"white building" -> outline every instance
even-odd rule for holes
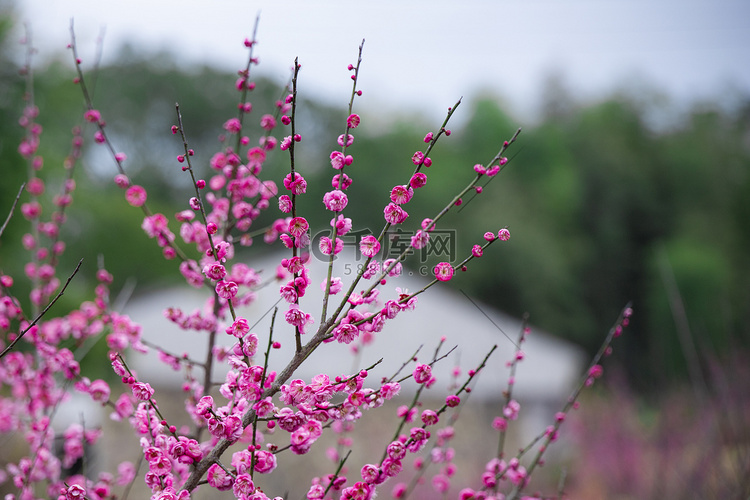
[[[438,283],[419,296],[415,311],[405,311],[386,323],[384,330],[376,335],[374,341],[363,348],[358,359],[352,355],[352,345],[333,343],[321,345],[301,366],[294,377],[308,381],[316,374],[323,372],[331,376],[355,373],[383,358],[383,362],[370,372],[374,385],[383,377],[390,377],[422,346],[418,356],[420,362],[429,362],[442,335],[446,338],[442,353],[457,345],[454,352],[435,366],[433,371],[439,382],[428,392],[443,398],[451,381],[451,373],[457,364],[462,368],[461,384],[469,370],[478,366],[494,344],[498,346],[473,386],[472,401],[481,400],[488,404],[500,401],[510,373],[505,363],[513,357],[522,322],[461,293],[443,283]],[[568,395],[583,368],[584,358],[581,349],[533,327],[522,348],[526,358],[518,365],[514,395],[531,414],[525,417],[524,426],[534,435],[546,425]],[[163,312],[168,307],[179,307],[187,314],[203,306],[210,293],[207,289],[197,290],[186,285],[136,295],[123,311],[142,325],[144,339],[176,355],[187,353],[193,360],[205,359],[206,334],[180,329],[165,318]],[[281,371],[294,352],[294,329],[283,320],[288,303],[279,299],[279,281],[258,292],[257,300],[250,306],[236,311],[249,321],[260,340],[259,353],[267,343],[272,308],[277,305],[279,309],[273,338],[282,342],[282,349],[272,350],[271,368]],[[141,378],[155,386],[181,386],[184,377],[157,360],[155,352],[147,355],[134,355],[131,362]],[[317,320],[302,338],[303,343],[312,336],[320,319],[322,295],[320,285],[326,274],[326,264],[313,258],[308,265],[312,282],[299,306]],[[382,301],[397,297],[396,286],[414,292],[424,287],[432,278],[405,269],[401,276],[388,279],[380,294]],[[352,255],[344,260],[343,253],[336,260],[333,275],[341,277],[346,290],[359,264]],[[267,278],[273,276],[282,254],[276,254],[248,263]],[[228,346],[235,339],[222,332],[217,341]],[[334,310],[341,298],[337,295],[331,297],[327,313]],[[410,394],[414,387],[405,382],[401,394]],[[401,374],[409,373],[414,369],[411,363]],[[452,278],[460,284],[461,273]],[[221,372],[214,380],[223,379]]]

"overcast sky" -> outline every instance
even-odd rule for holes
[[[92,60],[98,34],[105,27],[105,61],[112,59],[121,45],[128,42],[145,53],[162,49],[173,51],[184,64],[207,63],[234,71],[242,66],[246,54],[241,41],[251,34],[256,13],[261,13],[257,52],[263,72],[285,80],[296,56],[303,66],[299,81],[300,91],[344,106],[351,88],[346,65],[355,62],[358,44],[366,38],[360,84],[366,95],[358,105],[368,109],[414,109],[437,118],[461,96],[471,96],[478,90],[493,91],[521,118],[532,115],[547,75],[559,74],[576,95],[596,98],[635,81],[646,81],[681,103],[738,91],[750,94],[750,2],[721,0],[596,0],[592,1],[392,0],[362,1],[136,0],[106,2],[99,0],[25,0],[18,2],[19,20],[29,22],[42,59],[63,50],[69,39],[69,22],[74,17],[80,51],[84,60]]]

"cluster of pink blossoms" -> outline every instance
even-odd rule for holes
[[[328,277],[320,284],[326,295],[318,327],[304,346],[301,337],[316,320],[301,307],[310,283],[310,223],[297,212],[297,197],[307,194],[307,181],[294,168],[295,147],[303,141],[295,126],[297,63],[291,91],[258,121],[265,134],[255,144],[243,134],[245,121],[254,108],[247,96],[255,87],[248,72],[257,61],[251,53],[247,68],[239,73],[237,116],[224,121],[220,150],[209,161],[210,179],[196,178],[180,115],[171,132],[182,137],[185,150],[175,158],[181,170],[192,177],[195,191],[174,218],[179,227],[174,232],[166,215],[149,210],[147,190],[125,175],[126,154],[115,152],[115,184],[125,192],[125,202],[144,211],[142,229],[161,249],[166,260],[179,260],[179,271],[189,286],[207,290],[206,307],[188,313],[176,306],[165,310],[165,318],[184,329],[207,334],[207,361],[198,362],[183,355],[159,351],[159,359],[175,370],[185,370],[186,410],[193,426],[175,427],[156,402],[156,389],[128,368],[125,351],[148,352],[141,327],[109,307],[109,290],[113,277],[100,268],[93,298],[61,318],[42,318],[39,311],[66,287],[58,276],[57,261],[65,246],[58,238],[76,184],[70,175],[53,201],[55,210],[47,220],[39,198],[45,193],[45,183],[37,174],[44,162],[36,154],[41,134],[36,106],[29,102],[19,123],[27,133],[17,151],[28,161],[31,174],[26,190],[31,199],[19,208],[33,229],[21,239],[31,258],[23,271],[31,283],[32,314],[23,311],[12,276],[0,273],[0,344],[0,433],[21,432],[30,446],[30,453],[9,464],[0,475],[19,491],[8,499],[33,500],[41,489],[57,500],[105,500],[119,497],[117,489],[129,487],[139,473],[131,462],[121,462],[116,475],[102,471],[95,479],[79,475],[64,477],[63,469],[75,465],[100,438],[102,432],[73,423],[56,437],[51,421],[57,409],[69,399],[68,387],[111,409],[111,419],[129,423],[138,439],[145,469],[140,475],[154,500],[187,500],[202,481],[218,491],[231,491],[239,500],[270,500],[261,488],[262,476],[280,469],[279,458],[284,451],[307,455],[327,430],[339,435],[338,445],[352,447],[355,426],[365,411],[380,408],[399,394],[402,382],[412,379],[418,397],[394,410],[399,422],[396,434],[379,444],[369,438],[366,452],[381,451],[383,456],[359,467],[359,477],[351,477],[338,448],[326,451],[336,472],[313,478],[305,497],[310,500],[371,500],[384,483],[405,473],[407,456],[413,455],[414,485],[431,463],[439,466],[430,483],[439,496],[449,493],[455,473],[452,418],[490,354],[459,383],[460,369],[442,405],[424,408],[418,396],[438,383],[432,370],[445,340],[444,336],[430,361],[410,355],[401,370],[413,363],[410,374],[372,381],[369,367],[350,375],[317,374],[308,382],[294,376],[295,370],[315,349],[333,341],[354,346],[355,353],[402,312],[416,308],[418,294],[464,270],[472,259],[481,258],[491,243],[510,239],[508,228],[484,234],[485,244],[475,244],[461,263],[440,262],[432,268],[436,279],[414,294],[397,287],[393,299],[379,296],[389,279],[399,277],[406,254],[426,247],[440,218],[469,192],[482,193],[480,182],[499,173],[508,160],[502,155],[518,134],[505,144],[488,166],[474,165],[474,178],[436,217],[424,219],[402,254],[379,263],[376,259],[390,227],[409,223],[405,207],[427,183],[425,170],[434,164],[429,155],[439,138],[451,134],[444,126],[424,136],[425,149],[411,155],[414,172],[393,187],[383,209],[384,231],[361,237],[358,248],[365,261],[346,294],[344,279],[333,274],[335,256],[343,250],[343,237],[353,229],[352,220],[344,215],[353,179],[345,173],[355,162],[350,150],[362,118],[351,111],[354,98],[363,95],[357,88],[358,64],[349,66],[354,86],[344,132],[336,138],[340,149],[330,152],[332,190],[323,195],[323,208],[332,213],[329,235],[320,238],[319,249],[330,259]],[[502,450],[486,464],[478,489],[464,488],[457,496],[463,500],[516,499],[576,401],[574,396],[544,432],[537,456],[523,466],[519,457],[505,459],[502,445],[509,425],[520,417],[520,405],[512,396],[516,364],[525,358],[520,348],[529,330],[523,329],[513,360],[502,412],[492,421]],[[267,243],[278,242],[291,253],[276,270],[280,298],[288,304],[282,316],[294,332],[285,338],[273,321],[267,342],[236,309],[252,302],[263,285],[260,274],[236,258],[237,245],[250,246],[256,233]],[[119,390],[103,380],[84,377],[75,354],[84,341],[105,334],[111,368],[121,382]],[[272,180],[261,180],[265,160],[277,148],[290,154],[290,172],[283,177],[283,195]],[[111,147],[101,114],[89,101],[83,119],[94,128],[93,142]],[[296,344],[293,358],[280,370],[274,350],[293,336]],[[257,233],[249,231],[263,211],[277,207],[282,215]],[[65,166],[71,173],[83,141],[77,128]],[[403,480],[392,487],[393,498],[408,498],[413,486]],[[586,387],[603,374],[597,358],[581,384]],[[621,333],[632,311],[627,308],[606,342]],[[221,362],[229,369],[218,384],[212,367]],[[292,130],[279,141],[272,134],[279,124]],[[231,346],[216,345],[218,334],[230,337]],[[76,55],[79,85],[86,86]],[[62,454],[55,453],[55,437],[61,439]],[[338,294],[339,302],[328,307],[328,298]],[[512,488],[507,497],[500,489],[505,484]]]

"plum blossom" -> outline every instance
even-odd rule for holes
[[[131,185],[126,192],[126,199],[128,203],[132,206],[136,207],[140,207],[146,202],[147,196],[146,192],[144,188],[138,185]]]
[[[346,323],[348,324],[341,324],[333,330],[333,336],[339,343],[343,343],[348,344],[357,339],[359,335],[359,330],[356,326]]]
[[[399,224],[405,221],[408,216],[408,213],[395,203],[391,202],[385,207],[384,212],[384,217],[386,221],[391,224]]]
[[[423,384],[429,381],[432,375],[430,365],[424,364],[420,364],[413,370],[413,376],[415,381],[420,384]]]
[[[296,217],[291,219],[288,226],[288,230],[290,234],[296,238],[298,238],[308,231],[309,227],[309,223],[307,221],[304,217]]]
[[[299,173],[295,172],[294,173],[290,173],[284,178],[283,183],[284,187],[292,192],[296,195],[300,195],[306,193],[307,183],[306,181]]]
[[[427,179],[426,174],[421,172],[417,172],[411,178],[409,183],[411,187],[415,189],[423,187],[426,185]]]
[[[333,190],[325,194],[323,198],[323,202],[326,208],[327,209],[334,212],[340,212],[344,210],[348,203],[348,199],[346,195],[342,191],[338,190]]]
[[[233,481],[232,477],[227,474],[218,464],[213,464],[208,470],[206,477],[209,485],[221,491],[225,491],[232,488]]]
[[[360,245],[360,250],[362,254],[366,257],[372,257],[376,255],[379,251],[381,246],[379,242],[375,236],[371,235],[368,235],[361,238]]]
[[[347,126],[351,128],[357,128],[360,123],[360,119],[359,115],[355,114],[351,114],[347,119]]]
[[[390,196],[391,201],[399,205],[404,204],[410,201],[413,196],[414,192],[412,187],[407,185],[396,185],[392,190]]]
[[[292,205],[291,198],[287,195],[281,195],[278,199],[279,210],[284,213],[290,213],[292,210]]]
[[[143,401],[147,401],[151,399],[154,393],[154,391],[149,383],[137,382],[133,384],[132,389],[133,396],[138,400]]]
[[[255,471],[263,474],[272,472],[276,468],[277,464],[276,457],[273,453],[266,451],[263,450],[255,452],[255,465],[254,467]]]
[[[301,310],[297,304],[291,304],[289,309],[285,314],[285,318],[286,322],[293,326],[297,327],[300,331],[300,333],[305,334],[304,330],[307,325],[313,323],[314,320],[310,314],[308,314]]]
[[[445,262],[441,262],[434,267],[434,273],[437,280],[442,281],[449,281],[453,277],[454,271],[453,267],[449,263]]]
[[[250,328],[248,322],[245,318],[239,317],[226,329],[226,333],[233,336],[238,338],[242,338],[249,332]]]
[[[231,300],[237,295],[238,291],[238,286],[235,282],[231,281],[227,281],[221,280],[216,285],[215,289],[217,294],[222,298],[227,300]]]

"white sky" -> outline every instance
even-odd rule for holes
[[[98,0],[19,0],[19,20],[30,22],[41,59],[63,50],[69,39],[69,21],[74,18],[82,58],[92,60],[99,31],[106,26],[105,60],[114,56],[119,45],[128,42],[145,52],[164,48],[174,52],[187,65],[203,61],[232,71],[241,68],[246,54],[241,42],[251,34],[256,13],[261,12],[257,54],[261,61],[260,71],[285,79],[296,56],[302,65],[299,90],[345,106],[351,88],[346,65],[355,62],[358,44],[366,38],[360,85],[367,98],[358,102],[359,109],[416,110],[438,118],[461,96],[471,96],[480,88],[497,93],[518,117],[529,117],[537,105],[544,78],[552,73],[562,74],[568,87],[580,96],[596,97],[627,86],[634,78],[642,78],[681,103],[738,90],[750,95],[750,2],[743,0],[603,0],[581,1],[403,0],[349,1],[151,0],[106,1]]]

